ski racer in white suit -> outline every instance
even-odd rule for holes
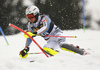
[[[27,19],[31,22],[28,23],[28,33],[29,31],[34,34],[36,35],[34,36],[39,35],[40,35],[48,42],[46,43],[48,44],[44,45],[43,50],[44,52],[52,56],[58,53],[59,52],[55,50],[59,47],[64,50],[66,51],[70,51],[76,53],[80,53],[78,54],[84,55],[84,51],[79,48],[76,47],[68,44],[66,42],[66,38],[62,37],[45,37],[45,35],[61,36],[65,36],[64,35],[61,29],[60,29],[53,23],[48,15],[41,15],[40,16],[38,7],[34,6],[29,6],[26,10],[26,15]],[[28,57],[26,56],[28,51],[29,51],[29,47],[32,41],[30,38],[27,38],[25,47],[24,49],[20,51],[20,57],[25,58],[23,57]],[[33,35],[32,37],[34,37]]]

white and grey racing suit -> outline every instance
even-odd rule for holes
[[[65,43],[66,39],[65,41],[65,38],[57,37],[45,37],[45,35],[49,35],[58,36],[63,36],[64,35],[62,31],[53,23],[48,15],[41,15],[38,17],[38,21],[35,23],[33,23],[29,22],[28,25],[28,31],[31,31],[33,34],[33,32],[37,32],[37,34],[42,36],[46,41],[47,39],[47,44],[44,45],[44,47],[46,47],[56,49],[63,43]],[[27,48],[31,43],[33,41],[29,38],[27,38],[26,44]]]

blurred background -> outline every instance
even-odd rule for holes
[[[19,31],[9,26],[9,22],[10,23],[14,24],[24,30],[28,29],[27,28],[27,24],[28,20],[26,19],[25,12],[26,8],[31,5],[37,5],[35,6],[39,7],[40,11],[41,14],[45,14],[49,15],[53,22],[63,30],[69,30],[78,29],[82,29],[83,25],[83,19],[82,4],[83,6],[82,0],[2,0],[0,3],[0,26],[4,32],[6,36],[7,35],[11,35],[19,33]],[[85,17],[86,21],[85,19],[86,28],[89,29],[93,29],[100,30],[100,20],[99,16],[100,10],[99,5],[100,1],[98,0],[85,0]],[[98,3],[95,5],[93,5],[93,3]],[[1,36],[1,32],[0,34]]]

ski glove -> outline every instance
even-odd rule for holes
[[[33,33],[29,31],[25,32],[31,36],[31,37],[35,37],[37,33],[38,32],[33,32]],[[24,35],[25,38],[29,38],[29,36],[25,34]]]
[[[28,55],[27,51],[28,52],[29,51],[29,47],[26,48],[22,50],[21,50],[19,54],[21,58],[26,58]]]

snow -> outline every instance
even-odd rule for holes
[[[91,21],[89,21],[90,23],[91,30],[92,29],[100,30],[100,26],[98,22],[100,21],[100,7],[99,9],[100,4],[100,0],[86,0],[87,2],[85,5],[85,15],[90,15],[90,16]]]
[[[25,6],[29,6],[34,5],[35,0],[33,0],[33,2],[30,0],[23,0],[22,4]]]
[[[82,55],[72,53],[59,49],[60,53],[56,55],[53,57],[48,58],[43,54],[30,54],[27,58],[23,59],[19,57],[19,52],[24,48],[25,40],[27,40],[23,37],[23,33],[21,33],[14,35],[6,36],[7,39],[10,45],[8,47],[7,45],[3,37],[4,36],[0,36],[0,70],[99,70],[100,68],[100,45],[99,47],[100,43],[100,31],[92,30],[88,30],[84,31],[81,29],[77,30],[73,30],[63,31],[65,35],[70,36],[70,35],[75,36],[77,36],[77,38],[66,38],[68,43],[74,44],[75,45],[79,45],[81,48],[90,49],[93,51],[86,50],[90,52],[90,55],[80,56]],[[41,51],[33,42],[30,46],[30,51],[28,52],[41,52]],[[38,36],[39,37],[34,38],[39,44],[40,46],[41,44],[41,48],[45,43],[46,45],[46,42],[42,37]],[[35,62],[30,62],[30,61],[34,61]]]
[[[88,3],[86,6],[87,11],[91,12],[91,15],[94,20],[100,20],[100,7],[99,9],[100,4],[100,0],[89,0],[87,1]],[[87,14],[88,14],[88,13],[87,12]]]

